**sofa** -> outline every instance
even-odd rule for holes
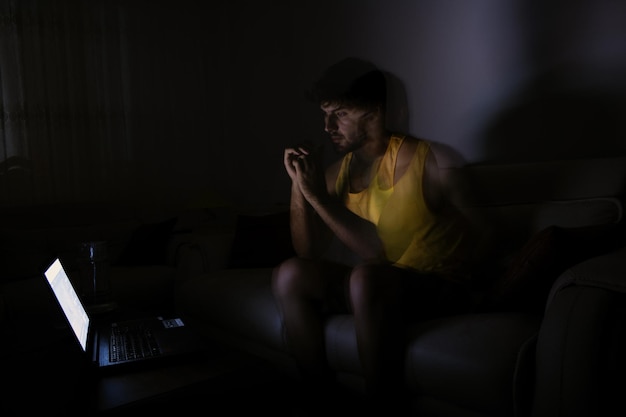
[[[529,163],[473,164],[448,172],[468,185],[465,211],[478,219],[483,243],[477,247],[470,307],[466,312],[412,323],[406,331],[405,384],[412,413],[419,416],[472,417],[534,416],[538,417],[607,415],[612,406],[625,407],[620,401],[624,386],[624,350],[626,346],[626,237],[623,224],[623,206],[626,188],[626,157],[614,156],[603,158],[541,161]],[[284,338],[282,321],[271,291],[271,268],[291,255],[287,207],[272,207],[264,210],[225,212],[194,230],[181,251],[175,294],[175,307],[198,323],[206,335],[218,343],[249,353],[296,382],[298,375]],[[350,315],[329,315],[325,323],[327,357],[341,387],[357,400],[364,393],[353,320]]]
[[[56,310],[42,273],[56,256],[60,258],[80,294],[85,276],[81,264],[84,259],[80,246],[87,242],[100,242],[105,249],[105,256],[100,261],[98,273],[109,291],[110,309],[121,309],[174,311],[173,295],[179,272],[178,261],[180,250],[200,227],[216,215],[212,210],[221,210],[186,204],[140,203],[121,201],[31,204],[20,206],[0,206],[0,320],[45,314]]]

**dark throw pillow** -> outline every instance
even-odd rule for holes
[[[114,265],[121,266],[161,265],[167,264],[167,253],[168,247],[172,234],[172,230],[177,221],[176,217],[160,222],[141,225],[134,231],[128,244],[123,250],[118,260]]]
[[[554,226],[547,227],[535,235],[519,250],[506,271],[493,285],[487,297],[487,303],[490,309],[523,311],[542,314],[551,287],[555,280],[567,269],[585,260],[608,252],[619,247],[623,240],[621,229],[612,224],[574,228],[565,228]]]
[[[248,268],[273,267],[295,254],[292,246],[289,222],[289,212],[279,212],[270,214],[258,215],[239,215],[237,220],[236,231],[229,261],[229,268]]]

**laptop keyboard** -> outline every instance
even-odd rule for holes
[[[143,326],[119,325],[112,326],[110,346],[110,362],[118,362],[149,357],[159,356],[161,351],[150,329]]]

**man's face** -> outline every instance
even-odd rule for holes
[[[343,154],[354,151],[360,148],[366,140],[368,136],[368,122],[371,111],[358,108],[350,107],[335,103],[324,103],[320,106],[324,116],[324,126],[325,130],[329,135],[335,149],[338,153]]]

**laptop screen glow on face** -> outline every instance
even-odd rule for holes
[[[45,272],[45,276],[51,287],[70,325],[84,352],[87,347],[87,340],[89,328],[89,318],[84,308],[79,299],[77,294],[61,264],[60,260],[56,259]]]

